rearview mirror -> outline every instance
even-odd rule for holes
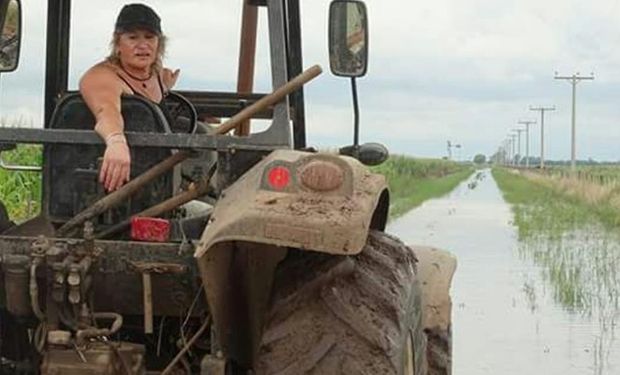
[[[360,77],[365,75],[367,70],[368,48],[368,38],[367,13],[365,4],[361,1],[351,0],[335,0],[330,4],[329,19],[329,52],[330,66],[332,73],[338,76],[353,77]]]
[[[21,34],[21,4],[19,0],[4,1],[0,7],[0,24],[2,27],[0,37],[0,72],[10,72],[15,70],[18,65]]]

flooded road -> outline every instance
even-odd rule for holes
[[[530,230],[526,233],[513,225],[513,214],[488,170],[463,183],[446,197],[429,201],[390,224],[387,231],[398,235],[405,243],[433,246],[451,251],[458,259],[458,267],[452,286],[453,310],[453,371],[454,375],[491,374],[545,374],[558,375],[575,374],[620,375],[620,330],[617,325],[620,321],[619,299],[620,291],[620,239],[617,234],[607,232],[594,222],[581,225],[581,229]],[[533,215],[531,220],[543,221]]]

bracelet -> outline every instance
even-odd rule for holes
[[[116,143],[127,143],[126,139],[123,133],[121,132],[116,132],[109,134],[105,139],[105,144],[109,146],[110,145]]]

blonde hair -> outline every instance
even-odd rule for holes
[[[165,55],[167,41],[167,37],[162,34],[158,36],[158,47],[156,53],[156,57],[155,61],[151,67],[152,72],[158,72],[162,70],[163,66],[163,59]],[[121,62],[117,48],[119,44],[120,38],[122,34],[118,32],[114,32],[112,39],[110,43],[110,53],[105,60],[115,65],[120,66]]]

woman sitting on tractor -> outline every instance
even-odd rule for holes
[[[163,67],[162,60],[165,50],[166,38],[162,32],[160,19],[153,9],[143,4],[130,4],[123,7],[117,18],[111,46],[111,53],[105,60],[90,68],[80,80],[80,91],[86,103],[96,118],[95,130],[105,142],[106,147],[100,172],[99,179],[107,191],[113,191],[121,187],[130,177],[130,153],[124,133],[124,123],[121,113],[121,98],[123,94],[139,95],[159,105],[166,112],[161,103],[167,93],[175,84],[180,72],[178,69],[174,71]]]

